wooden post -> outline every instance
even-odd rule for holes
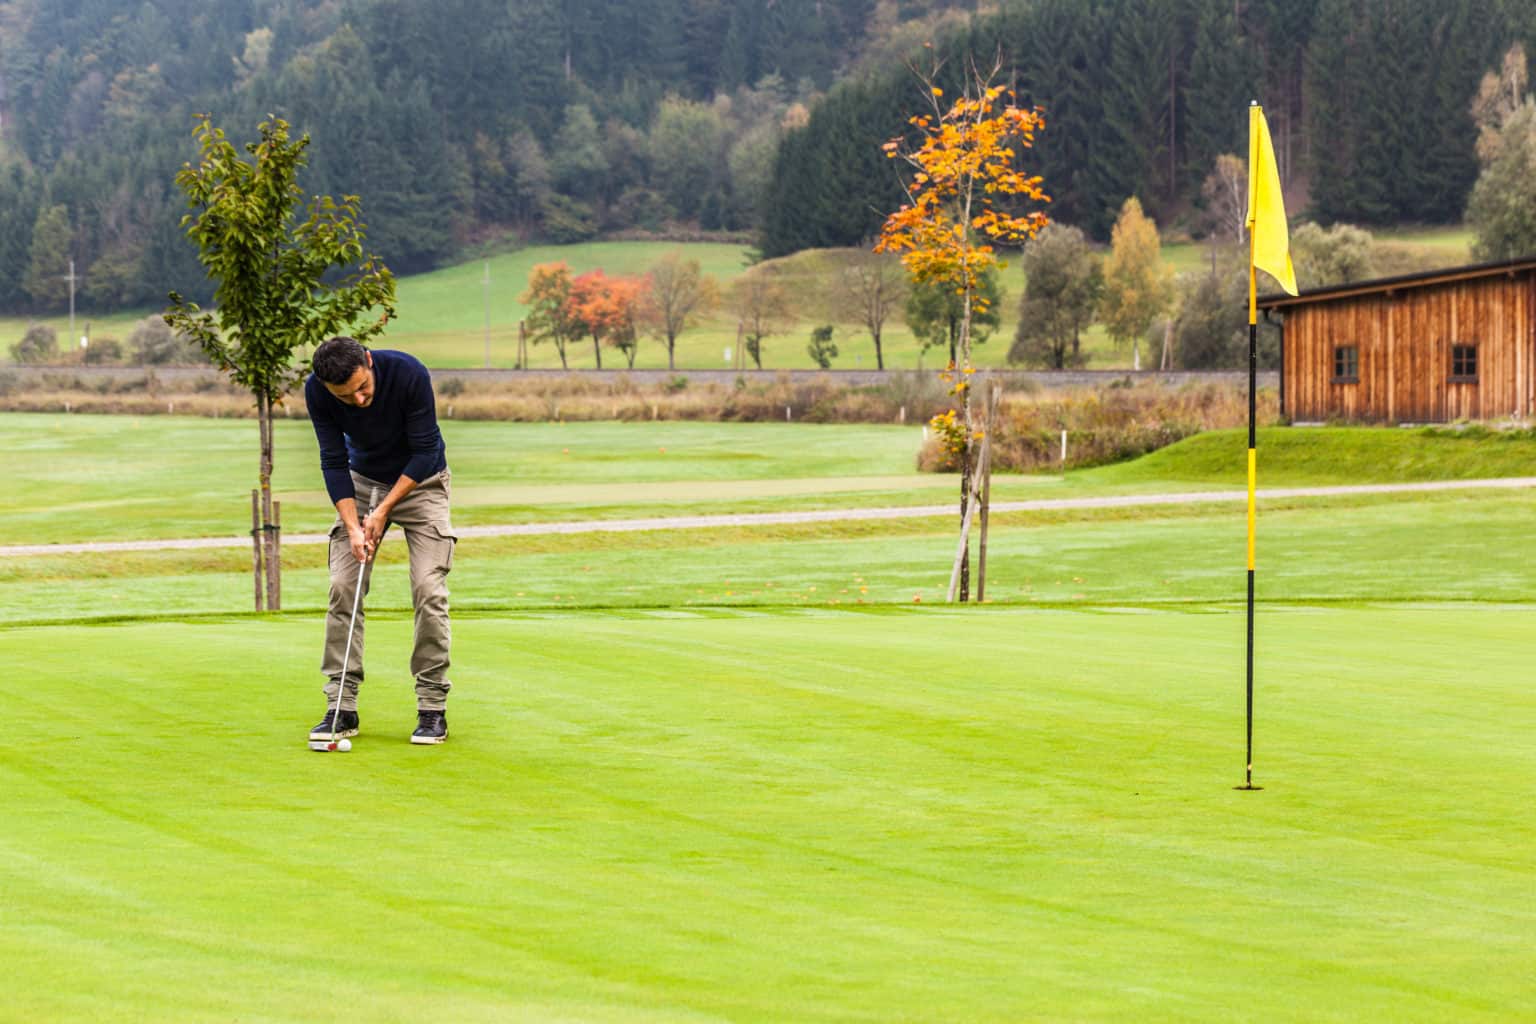
[[[263,610],[262,538],[259,505],[259,493],[257,489],[252,489],[251,496],[252,528],[251,532],[253,548],[254,608],[258,612]]]
[[[273,602],[271,610],[277,611],[281,609],[281,547],[280,502],[273,501],[273,519],[271,529],[271,539],[273,590]],[[983,519],[983,545],[985,536],[985,519]]]
[[[974,477],[980,466],[979,452],[975,452],[972,434],[973,426],[969,411],[969,404],[967,395],[965,422],[966,446],[962,452],[962,468],[960,512],[963,542],[959,553],[958,576],[958,598],[961,604],[969,602],[970,578],[970,556],[968,530],[975,511],[975,494]]]
[[[975,463],[973,471],[963,480],[966,496],[959,543],[954,562],[946,600],[950,603],[954,602],[961,584],[962,566],[968,562],[969,536],[979,501],[979,484],[981,461],[978,457]]]
[[[984,435],[981,455],[982,469],[981,474],[982,478],[980,504],[980,532],[978,550],[977,585],[977,603],[983,602],[986,574],[986,563],[988,524],[990,499],[991,457],[990,453],[1000,405],[1001,386],[993,384],[989,393],[986,415],[986,431]]]
[[[263,522],[261,531],[263,544],[266,580],[266,598],[267,610],[278,610],[278,580],[280,568],[275,559],[275,541],[271,525],[273,521],[271,488],[272,454],[273,443],[270,401],[263,396],[258,410],[262,443],[261,517]]]

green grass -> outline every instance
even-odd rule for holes
[[[455,609],[489,611],[537,609],[727,606],[829,607],[943,602],[955,541],[947,519],[930,518],[884,522],[738,527],[694,531],[464,539],[451,582]],[[1262,502],[1258,530],[1258,598],[1268,603],[1372,601],[1536,601],[1536,568],[1527,524],[1536,509],[1536,494],[1453,492],[1426,497]],[[1099,604],[1188,605],[1242,599],[1245,533],[1243,504],[994,516],[989,538],[987,598],[993,602],[1088,607]],[[237,613],[251,606],[250,552],[236,550],[95,554],[0,560],[0,623]],[[309,614],[324,608],[328,580],[321,546],[289,546],[284,575],[284,609]],[[368,608],[403,611],[410,607],[402,544],[396,534],[386,541]]]
[[[544,508],[578,509],[597,501],[637,507],[661,499],[708,512],[721,495],[734,502],[845,490],[850,479],[929,489],[940,480],[915,474],[919,428],[774,424],[660,423],[509,424],[443,421],[460,521],[467,523],[553,517]],[[0,544],[186,536],[229,535],[249,528],[249,490],[256,484],[258,444],[256,422],[181,418],[0,414],[0,427],[7,435],[14,485],[0,492]],[[277,422],[274,488],[284,505],[284,528],[296,533],[327,528],[335,515],[324,492],[313,433],[306,421]]]
[[[1470,251],[1475,238],[1474,232],[1463,226],[1446,226],[1424,227],[1409,226],[1395,229],[1377,229],[1372,232],[1378,241],[1430,247],[1442,250],[1454,262],[1470,262]]]
[[[71,344],[69,315],[41,315],[33,317],[0,316],[0,362],[7,363],[11,361],[10,346],[20,341],[31,323],[38,322],[55,328],[59,349],[72,350],[78,347],[78,338],[88,332],[92,339],[113,338],[122,344],[126,354],[128,339],[135,325],[153,310],[143,310],[101,314],[77,314],[75,322],[76,334]]]
[[[942,503],[957,489],[954,477],[914,472],[921,431],[913,427],[734,423],[516,423],[442,421],[454,477],[455,517],[461,524]],[[12,486],[0,492],[0,544],[236,535],[249,526],[249,491],[256,481],[257,442],[255,422],[180,418],[1,414]],[[1521,432],[1399,430],[1379,428],[1269,428],[1260,433],[1260,485],[1281,486],[1536,475],[1536,438]],[[994,501],[1242,486],[1246,478],[1245,431],[1220,431],[1199,435],[1138,461],[1058,476],[996,476]],[[289,533],[327,529],[334,515],[322,487],[313,435],[306,422],[278,422],[274,485]]]
[[[0,751],[8,824],[0,838],[0,951],[9,967],[4,1016],[19,1020],[869,1020],[1031,1019],[1510,1020],[1526,1013],[1535,925],[1528,803],[1536,712],[1526,685],[1530,606],[1309,609],[1266,613],[1262,635],[1256,793],[1242,794],[1241,613],[887,610],[459,615],[451,745],[436,751],[409,748],[409,687],[382,666],[404,666],[406,621],[375,617],[363,735],[350,755],[314,756],[301,743],[318,700],[312,616],[0,631],[8,728],[28,739]]]
[[[351,754],[314,755],[301,740],[320,713],[319,618],[327,584],[319,547],[288,547],[284,613],[251,616],[248,554],[235,550],[0,559],[0,691],[13,741],[0,748],[0,951],[8,976],[0,1019],[769,1021],[1026,1020],[1506,1021],[1527,1015],[1536,929],[1529,781],[1536,773],[1528,638],[1536,607],[1535,493],[1463,493],[1263,501],[1259,529],[1256,776],[1264,791],[1243,794],[1244,519],[1241,505],[995,515],[989,543],[988,607],[941,607],[955,530],[949,519],[463,540],[452,575],[455,645],[450,744],[434,751],[410,747],[409,599],[399,538],[386,542],[370,600],[363,733]],[[458,518],[847,502],[952,498],[909,474],[915,432],[795,424],[447,424]],[[7,543],[87,527],[108,536],[230,532],[223,491],[249,486],[255,439],[250,422],[3,416],[13,481],[0,498]],[[1385,430],[1271,430],[1260,435],[1262,484],[1523,476],[1530,437]],[[1056,477],[1003,480],[994,492],[1043,497],[1241,485],[1244,435],[1198,436],[1139,462]],[[281,424],[278,468],[291,522],[328,520],[306,424]]]
[[[1460,431],[1444,428],[1276,428],[1260,430],[1257,441],[1259,485],[1336,485],[1531,476],[1536,474],[1536,433],[1529,431],[1495,431],[1474,427]],[[1247,430],[1207,431],[1133,462],[1087,473],[1089,478],[1129,482],[1179,481],[1241,484],[1246,482]]]

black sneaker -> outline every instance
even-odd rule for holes
[[[441,710],[424,710],[418,710],[418,725],[410,738],[411,744],[426,745],[443,743],[447,737],[447,725],[445,712]]]
[[[355,737],[359,731],[359,716],[355,710],[342,709],[338,712],[328,709],[324,718],[310,732],[311,741]]]

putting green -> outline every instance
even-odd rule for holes
[[[1536,705],[1528,685],[1532,605],[1293,608],[1266,612],[1259,653],[1258,793],[1244,793],[1241,610],[774,609],[462,613],[457,619],[451,742],[440,750],[409,747],[408,618],[372,617],[363,733],[351,754],[310,754],[302,737],[321,709],[313,615],[0,630],[8,742],[0,751],[0,957],[8,967],[3,1016],[14,1019],[772,1021],[1022,1019],[1509,1020],[1529,1014],[1536,911],[1529,790],[1536,775]]]

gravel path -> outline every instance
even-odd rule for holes
[[[811,510],[795,512],[751,513],[474,526],[457,528],[461,537],[480,537],[646,531],[864,520],[885,520],[956,515],[956,502],[942,505],[910,506],[887,508]],[[995,513],[1246,502],[1246,490],[1215,491],[993,502],[990,510]],[[1536,477],[1393,484],[1262,489],[1258,493],[1261,499],[1493,489],[1504,490],[1536,487]],[[91,553],[249,547],[249,536],[236,537],[0,546],[0,557]],[[326,543],[327,534],[310,534],[284,534],[284,545]]]

